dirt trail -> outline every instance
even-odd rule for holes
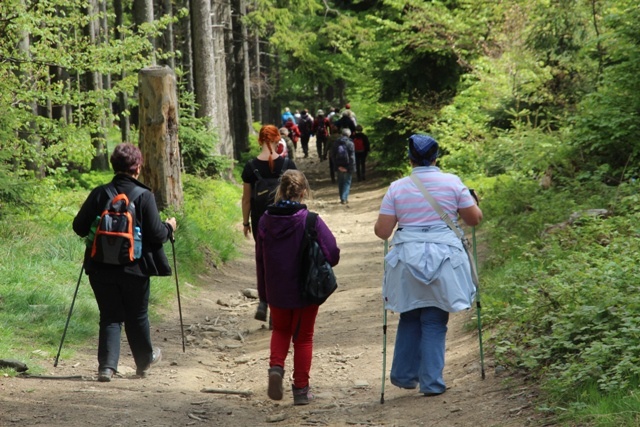
[[[339,290],[321,307],[317,321],[311,384],[317,399],[307,406],[293,407],[290,392],[279,403],[269,400],[266,393],[268,360],[269,332],[264,323],[254,320],[256,301],[241,294],[243,290],[255,287],[252,241],[241,246],[243,257],[221,267],[206,277],[209,285],[198,291],[181,282],[183,316],[188,340],[186,353],[182,353],[177,306],[167,313],[163,322],[152,324],[154,344],[163,349],[163,359],[145,380],[134,378],[133,360],[124,341],[119,375],[111,383],[99,383],[94,378],[97,368],[94,344],[49,370],[48,375],[80,377],[67,379],[0,378],[0,426],[154,426],[298,426],[486,426],[517,427],[537,424],[530,402],[535,393],[505,374],[497,375],[490,359],[485,360],[486,380],[481,380],[477,333],[473,328],[473,311],[451,315],[448,332],[445,377],[449,389],[441,396],[427,398],[415,391],[397,389],[388,382],[398,315],[388,313],[385,403],[381,405],[383,312],[380,294],[381,288],[383,243],[371,232],[385,188],[381,178],[371,166],[367,181],[353,183],[348,206],[340,205],[336,185],[330,182],[327,162],[319,162],[312,144],[309,159],[296,159],[297,166],[308,175],[315,199],[308,204],[311,210],[317,211],[333,231],[341,248],[341,261],[335,270],[339,283]],[[201,392],[206,388],[246,393],[250,395]]]

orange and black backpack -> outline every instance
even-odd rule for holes
[[[124,265],[129,264],[141,256],[135,250],[136,236],[141,246],[140,228],[136,227],[135,205],[132,201],[139,197],[147,189],[137,186],[129,194],[123,193],[118,193],[114,185],[111,183],[104,187],[109,199],[99,217],[92,246],[91,255],[92,259],[98,262],[115,265]]]

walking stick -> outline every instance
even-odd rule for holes
[[[84,269],[84,265],[82,265],[77,283],[68,315],[67,317],[65,326],[61,340],[57,354],[54,361],[54,367],[57,367],[58,362],[61,351],[66,335],[67,330],[70,320],[79,288],[79,287]]]
[[[386,358],[387,324],[387,313],[384,300],[383,298],[383,348],[382,377],[381,395],[380,402],[382,404],[384,404],[385,376],[386,378]],[[384,264],[384,269],[386,272],[386,257],[388,250],[388,240],[384,240],[384,253],[385,257]]]
[[[172,247],[174,266],[176,285],[177,296],[179,312],[180,323],[181,331],[182,345],[183,353],[186,352],[185,345],[185,341],[183,321],[181,306],[181,300],[180,296],[178,274],[176,256],[174,241],[175,241],[174,235],[172,230],[170,237]]]
[[[478,287],[476,294],[477,320],[479,339],[480,362],[481,364],[481,377],[484,381],[485,377],[484,360],[483,346],[482,331],[481,310],[480,293]],[[473,254],[475,266],[477,270],[477,259],[476,240],[475,225],[472,229]]]

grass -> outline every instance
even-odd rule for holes
[[[4,261],[0,264],[0,356],[17,359],[29,364],[30,372],[37,373],[50,363],[56,355],[80,272],[85,243],[71,230],[71,222],[92,187],[111,179],[111,173],[93,173],[88,175],[66,176],[64,180],[45,180],[32,183],[32,193],[25,195],[29,210],[7,209],[0,218],[0,255]],[[222,181],[184,176],[185,203],[182,212],[163,212],[162,217],[176,215],[178,222],[175,245],[180,282],[188,281],[198,287],[200,275],[213,265],[236,257],[236,242],[243,237],[235,225],[241,220],[239,187]],[[70,358],[75,348],[97,337],[98,311],[87,277],[83,273],[60,359]],[[153,277],[150,310],[151,319],[157,319],[159,308],[175,298],[175,277]],[[165,251],[173,268],[172,244],[166,243]]]

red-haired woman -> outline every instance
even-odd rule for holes
[[[246,238],[251,231],[255,241],[257,230],[257,226],[260,218],[265,210],[255,208],[252,195],[254,187],[259,178],[258,175],[263,179],[268,179],[279,178],[286,169],[297,169],[295,163],[290,159],[286,159],[280,156],[277,152],[277,145],[281,138],[279,130],[275,125],[265,125],[260,129],[258,142],[262,150],[257,157],[247,162],[241,175],[243,182],[242,207],[244,234]]]

